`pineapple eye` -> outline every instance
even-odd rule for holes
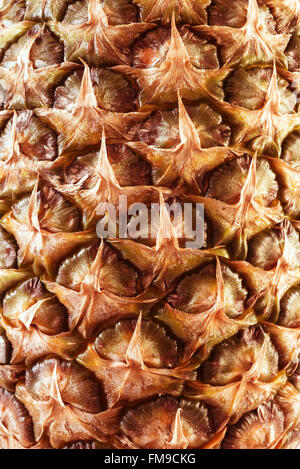
[[[230,127],[225,124],[221,115],[210,107],[207,103],[201,103],[197,106],[189,106],[186,108],[200,137],[202,147],[205,148],[223,146],[228,146],[230,142],[231,132]]]
[[[89,176],[92,171],[90,171],[90,164],[94,168],[97,158],[97,153],[89,153],[89,154],[82,156],[77,157],[74,161],[72,161],[70,165],[63,169],[63,172],[59,172],[58,176],[63,180],[64,184],[76,184],[80,182],[84,177]]]
[[[208,177],[206,196],[231,204],[239,203],[241,192],[248,177],[251,160],[249,156],[243,156],[222,165],[210,173]],[[264,159],[260,159],[257,163],[256,178],[257,198],[266,206],[270,206],[276,199],[278,192],[278,186],[275,174],[271,169],[268,161]]]
[[[52,232],[75,232],[80,230],[81,216],[78,209],[76,208],[61,195],[50,187],[44,187],[40,194],[41,200],[40,223],[41,227]]]
[[[171,36],[171,32],[170,28],[160,27],[152,31],[151,31],[145,35],[142,39],[136,41],[132,49],[133,54],[132,59],[133,66],[139,68],[150,68],[159,65],[161,61],[165,60],[170,47]],[[192,64],[199,69],[216,69],[219,65],[216,47],[205,40],[200,38],[192,33],[193,32],[186,27],[182,27],[179,31],[181,35],[187,51],[191,59]]]
[[[217,290],[216,271],[215,266],[207,265],[197,273],[186,277],[179,284],[175,293],[170,296],[169,303],[175,308],[192,314],[206,311],[214,305],[217,295]],[[225,302],[226,312],[229,317],[235,317],[239,315],[243,312],[245,303],[247,296],[247,291],[243,288],[241,280],[237,274],[231,271],[228,267],[223,265],[222,270],[225,292]]]
[[[107,290],[122,296],[135,296],[137,293],[137,283],[138,275],[136,271],[126,263],[118,259],[118,256],[110,247],[106,246],[104,251],[103,262],[100,273],[100,281],[101,289]],[[72,289],[79,291],[84,280],[89,273],[98,251],[98,245],[94,245],[82,249],[77,253],[66,259],[60,266],[56,280],[60,284]]]
[[[68,1],[69,5],[67,7],[64,15],[63,20],[64,23],[77,25],[84,23],[88,20],[88,0],[78,0],[74,2]]]
[[[159,449],[172,448],[172,439],[174,442],[174,448],[198,448],[208,441],[212,433],[212,428],[205,405],[200,402],[193,402],[185,399],[179,402],[171,397],[165,396],[159,398],[155,401],[139,406],[135,409],[129,410],[124,416],[121,422],[121,429],[125,435],[138,447],[148,449],[154,448]],[[176,433],[175,424],[179,408],[180,410],[181,442],[179,437]],[[176,443],[176,435],[178,439]]]
[[[133,127],[131,131],[134,140],[148,144],[160,148],[171,148],[176,146],[180,141],[178,122],[179,118],[177,109],[167,111],[155,111],[142,123]],[[206,103],[201,103],[196,106],[186,106],[186,109],[200,137],[202,147],[207,148],[217,146],[225,146],[229,145],[231,133],[230,127],[223,123],[222,116],[214,110]]]
[[[60,266],[56,280],[58,283],[66,287],[79,291],[82,283],[88,273],[94,259],[98,250],[97,246],[91,246],[81,249],[75,254],[63,261]]]
[[[7,123],[0,136],[0,193],[2,197],[12,199],[22,195],[31,191],[38,178],[38,171],[50,165],[52,160],[55,160],[57,156],[57,138],[55,133],[37,119],[32,111],[22,111],[15,114]]]
[[[282,159],[296,167],[298,167],[300,158],[300,131],[295,130],[289,135],[283,143],[282,149],[282,153],[281,157]]]
[[[267,448],[271,446],[275,443],[277,438],[283,433],[284,427],[284,415],[280,408],[274,403],[260,405],[257,410],[249,413],[242,417],[238,423],[232,427],[229,427],[222,445],[222,449],[248,449]]]
[[[75,232],[80,230],[80,214],[77,208],[75,207],[61,195],[50,186],[46,186],[37,194],[38,204],[38,212],[40,227],[51,232]],[[25,197],[15,204],[12,209],[15,217],[20,223],[25,223],[28,211],[29,197]]]
[[[239,69],[232,74],[225,82],[225,100],[232,104],[251,110],[255,110],[262,109],[265,103],[267,93],[272,78],[273,70],[272,68],[259,68],[255,67],[250,69]],[[297,99],[296,93],[289,89],[289,82],[279,76],[278,81],[278,86],[280,97],[280,102],[279,111],[284,114],[295,112],[295,108]]]
[[[102,3],[105,12],[107,13],[110,24],[115,25],[133,23],[138,20],[138,8],[134,5],[132,5],[131,0],[103,0]],[[88,20],[88,0],[82,0],[76,1],[72,4],[69,0],[64,3],[70,3],[67,8],[63,21],[64,23],[78,25],[83,23]]]
[[[32,26],[32,22],[24,21],[25,26],[21,32],[26,33],[5,50],[0,67],[0,76],[2,100],[2,104],[5,109],[21,110],[48,107],[53,106],[53,100],[54,82],[59,81],[71,72],[77,66],[71,63],[62,63],[63,59],[63,47],[53,35],[47,29],[38,24]]]
[[[208,188],[206,194],[206,196],[221,200],[227,203],[232,204],[236,203],[239,201],[242,188],[246,181],[250,165],[250,159],[247,157],[242,157],[229,162],[222,165],[210,173],[208,177]]]
[[[121,144],[115,144],[113,145],[108,145],[108,156],[111,162],[113,170],[120,185],[121,186],[128,186],[151,185],[151,169],[150,164],[144,161],[126,146]]]
[[[162,368],[175,367],[177,363],[177,346],[176,342],[168,337],[164,329],[153,322],[154,321],[142,321],[141,331],[140,348],[144,363],[149,367]],[[95,348],[100,356],[112,360],[119,361],[123,361],[136,326],[136,320],[122,320],[116,324],[114,328],[107,329],[100,333],[95,342]]]
[[[61,64],[63,61],[63,47],[55,37],[49,31],[46,26],[32,46],[30,54],[30,59],[36,69],[52,65]],[[6,50],[1,61],[1,66],[11,68],[15,65],[22,50],[31,37],[39,31],[39,27],[35,26],[23,36],[15,43]]]
[[[8,269],[15,268],[17,264],[17,245],[12,235],[10,235],[7,231],[0,227],[0,269]]]
[[[267,270],[274,268],[282,254],[280,239],[280,233],[274,230],[270,231],[258,233],[255,237],[250,240],[249,244],[247,261],[257,267]]]
[[[176,145],[179,141],[178,118],[178,113],[177,109],[170,111],[155,111],[141,123],[132,127],[131,132],[133,136],[134,140],[143,142],[147,144],[162,148],[168,148]]]
[[[11,141],[15,132],[18,145],[21,153],[34,161],[53,160],[57,157],[57,149],[56,136],[54,132],[37,119],[32,111],[22,111],[17,113],[15,127],[13,119],[10,119],[1,134],[0,139],[0,160],[6,160],[8,154],[11,149]]]
[[[37,24],[31,28],[22,36],[15,42],[7,48],[2,57],[1,66],[11,69],[15,66],[18,61],[18,58],[24,47],[29,40],[31,36],[38,32],[40,28]]]
[[[132,48],[133,55],[132,58],[132,66],[139,68],[149,68],[153,67],[157,64],[159,64],[162,59],[164,59],[167,53],[170,46],[170,38],[171,36],[169,28],[160,27],[146,34],[145,37],[135,42]]]
[[[100,108],[115,112],[130,112],[136,110],[136,92],[126,79],[119,74],[110,70],[91,68],[90,71],[93,88],[97,103]],[[57,86],[54,97],[54,108],[61,109],[71,112],[74,106],[79,93],[82,82],[83,71],[79,71],[70,75],[62,86]]]
[[[231,2],[231,0],[215,0],[208,9],[209,24],[213,26],[226,26],[234,28],[242,28],[245,24],[247,19],[248,3],[246,0],[235,0],[235,2]],[[276,23],[268,7],[260,2],[260,14],[263,21],[271,34],[276,34]]]
[[[245,24],[247,17],[247,2],[243,0],[236,0],[234,3],[229,0],[215,0],[208,8],[208,12],[209,24],[213,26],[227,26],[235,28],[241,28]]]
[[[202,365],[199,371],[199,374],[204,383],[210,384],[214,386],[223,386],[241,379],[244,373],[248,372],[259,358],[261,368],[259,378],[262,381],[267,382],[276,376],[278,372],[278,354],[268,335],[264,334],[261,328],[253,327],[247,330],[241,331],[235,336],[215,346],[210,356]],[[264,346],[264,351],[263,356],[260,352]]]
[[[126,146],[122,144],[113,144],[111,145],[107,145],[107,153],[114,173],[120,185],[121,186],[150,185],[151,179],[151,172],[150,165],[146,162],[142,160]],[[89,176],[89,180],[93,175],[94,169],[98,160],[98,153],[94,152],[86,155],[77,157],[69,166],[64,169],[62,176],[65,184],[77,184],[84,176]],[[89,181],[86,181],[84,185],[87,189],[89,185]]]
[[[255,266],[267,270],[275,268],[279,259],[283,254],[285,243],[284,237],[280,230],[275,228],[275,229],[266,231],[259,233],[250,240],[247,260]],[[289,224],[286,241],[289,245],[291,250],[293,250],[293,255],[289,262],[290,268],[298,269],[300,262],[300,250],[299,233]]]
[[[75,362],[69,362],[54,358],[47,358],[37,363],[30,369],[26,370],[25,381],[26,388],[32,397],[38,401],[48,401],[51,397],[51,387],[54,377],[63,402],[70,404],[83,411],[93,413],[101,412],[102,406],[100,399],[100,390],[97,382],[90,372],[80,365]]]
[[[284,327],[288,327],[295,328],[300,327],[300,286],[295,286],[288,291],[284,296],[281,301],[280,306],[280,314],[278,324]]]
[[[25,407],[14,395],[14,394],[4,389],[0,388],[0,408],[1,412],[0,421],[1,426],[0,435],[0,439],[1,449],[10,448],[10,444],[15,444],[15,448],[21,448],[19,447],[27,448],[33,445],[35,441],[34,441],[32,421],[30,415]],[[9,434],[9,440],[8,442],[7,435]]]
[[[35,313],[31,323],[35,325],[43,332],[49,335],[53,335],[61,333],[67,330],[67,313],[65,309],[58,301],[55,297],[48,292],[38,278],[33,278],[20,284],[6,293],[3,302],[3,317],[11,324],[18,327],[21,316],[32,307],[40,302],[40,306]],[[46,298],[50,300],[46,302],[42,302]]]
[[[107,12],[110,24],[127,24],[134,23],[138,21],[139,11],[137,6],[132,4],[132,0],[104,0],[103,3],[104,10],[108,11]]]
[[[300,0],[0,0],[0,449],[145,449],[162,450],[299,448],[300,435]],[[179,461],[168,452],[167,463]],[[127,198],[127,211],[120,205]]]

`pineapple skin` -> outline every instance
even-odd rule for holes
[[[0,449],[300,449],[300,79],[300,0],[144,0],[3,0],[0,4],[0,295]],[[118,204],[120,195],[126,195],[129,203],[162,203],[157,238],[98,240],[96,229],[102,203]],[[186,239],[177,239],[164,202],[203,203],[205,210],[205,246],[200,250],[184,248]]]

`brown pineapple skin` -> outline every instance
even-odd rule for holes
[[[300,68],[300,1],[296,0],[66,0],[4,0],[0,9],[0,449],[300,449]],[[157,239],[98,239],[95,227],[100,218],[97,208],[106,201],[117,206],[120,195],[127,195],[129,202],[162,203]],[[172,223],[163,203],[203,202],[205,211],[205,246],[199,250],[185,248],[185,239],[175,239]],[[172,234],[169,240],[161,236],[165,230]]]

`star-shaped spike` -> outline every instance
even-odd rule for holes
[[[143,369],[144,363],[140,347],[141,335],[142,314],[140,314],[133,334],[132,336],[126,352],[126,362],[128,365],[133,364],[135,364]]]
[[[63,332],[64,326],[62,321],[59,326],[46,332],[40,319],[47,313],[49,307],[57,305],[61,312],[64,311],[54,296],[48,296],[39,300],[34,294],[31,298],[31,293],[27,293],[27,300],[26,295],[16,309],[7,315],[5,310],[0,318],[0,322],[3,329],[12,346],[11,363],[16,364],[25,362],[28,365],[43,357],[53,353],[65,359],[70,360],[77,356],[78,352],[82,350],[83,338],[77,331],[71,331]],[[31,281],[27,282],[27,285],[32,284],[33,272],[31,275]],[[28,298],[30,300],[29,307],[27,302]],[[35,297],[35,304],[31,303]],[[58,325],[60,321],[54,321]]]
[[[48,230],[41,228],[39,218],[39,208],[37,192],[38,181],[30,197],[28,207],[28,211],[24,225],[15,217],[13,209],[1,219],[1,225],[16,238],[19,247],[20,257],[20,265],[27,265],[33,263],[33,267],[36,272],[40,273],[41,269],[46,271],[50,276],[54,273],[60,260],[77,247],[90,240],[95,239],[95,233],[91,232],[58,232],[50,233]]]
[[[115,175],[107,154],[106,139],[104,130],[103,129],[101,144],[95,169],[91,175],[85,175],[81,180],[76,183],[62,184],[58,182],[57,178],[48,173],[47,177],[56,190],[72,199],[83,211],[83,221],[86,229],[95,224],[103,215],[102,208],[108,203],[117,207],[119,203],[119,197],[123,195],[127,197],[128,207],[137,200],[140,202],[152,199],[156,192],[151,186],[131,186],[121,187]]]
[[[13,199],[15,199],[19,193],[20,185],[23,187],[26,186],[30,189],[34,186],[39,170],[48,166],[49,166],[49,162],[40,162],[36,161],[34,162],[29,158],[21,153],[18,141],[18,134],[16,126],[17,124],[17,115],[14,111],[12,123],[11,134],[7,146],[3,146],[0,152],[0,185],[2,194],[6,197]]]
[[[218,413],[218,421],[222,429],[227,423],[235,424],[242,416],[247,411],[256,409],[259,405],[273,398],[276,393],[285,385],[287,379],[285,372],[279,372],[276,377],[269,382],[265,382],[258,377],[252,376],[247,373],[238,381],[222,386],[214,386],[197,382],[188,383],[187,396],[195,399],[199,399],[215,408]],[[247,407],[245,407],[245,400],[247,397]]]
[[[20,113],[7,111],[2,111],[0,114],[0,122],[8,122],[1,135],[0,164],[0,194],[7,200],[15,200],[24,194],[32,191],[40,173],[58,166],[62,163],[61,158],[57,158],[53,162],[51,158],[55,158],[56,154],[55,137],[47,127],[40,123],[31,111],[25,111]],[[21,151],[23,145],[25,152]],[[8,121],[11,116],[12,113],[12,119]],[[46,159],[49,155],[50,159]]]
[[[134,23],[127,25],[109,25],[108,18],[101,3],[97,0],[89,0],[88,11],[88,18],[86,22],[74,25],[68,23],[52,21],[48,23],[50,28],[61,40],[64,44],[65,48],[65,60],[78,61],[81,57],[90,63],[88,64],[98,66],[102,65],[113,64],[128,63],[129,59],[128,55],[129,47],[133,41],[143,33],[154,26],[147,23]]]
[[[140,324],[138,322],[130,342],[124,361],[115,361],[101,358],[98,354],[93,345],[89,345],[87,349],[78,358],[78,362],[92,371],[103,384],[107,398],[109,408],[114,406],[120,401],[134,402],[138,397],[142,389],[142,398],[152,397],[161,392],[176,396],[180,395],[182,388],[183,380],[187,379],[191,380],[195,379],[195,374],[191,367],[181,368],[149,368],[144,363],[139,346]],[[114,379],[111,378],[113,369]]]
[[[239,261],[225,261],[230,266],[231,266],[245,278],[250,287],[252,292],[252,296],[249,303],[255,308],[262,319],[267,320],[271,318],[273,322],[277,322],[280,311],[280,301],[288,290],[295,285],[299,283],[300,277],[300,268],[297,262],[295,264],[296,252],[297,249],[290,238],[292,231],[290,230],[291,226],[290,221],[284,220],[281,226],[282,248],[282,254],[273,269],[267,270],[253,266],[247,262]]]
[[[155,169],[155,185],[160,186],[169,186],[176,181],[180,184],[186,183],[188,185],[198,193],[201,193],[202,181],[206,172],[210,171],[221,164],[225,161],[238,155],[237,153],[227,148],[221,147],[202,148],[200,138],[197,132],[194,124],[186,111],[179,93],[178,94],[179,116],[179,124],[180,142],[175,148],[167,149],[162,149],[151,146],[141,142],[136,142],[128,143],[128,146],[144,157]]]
[[[268,340],[267,336],[264,331],[263,334],[263,342],[260,348],[255,361],[253,363],[249,370],[244,373],[241,381],[258,380],[263,370],[264,366],[264,361],[266,357],[266,355],[268,351]]]
[[[182,420],[181,416],[182,410],[183,409],[179,408],[176,413],[174,424],[174,427],[173,434],[172,438],[168,444],[168,447],[176,449],[180,448],[181,449],[185,449],[189,446],[189,441],[186,437],[184,433],[183,423]]]
[[[261,109],[255,110],[251,110],[224,102],[222,104],[223,113],[231,120],[236,127],[234,138],[234,143],[237,148],[244,146],[248,146],[259,154],[266,154],[272,156],[280,156],[281,154],[283,141],[294,129],[300,125],[300,118],[298,113],[290,114],[285,114],[279,111],[280,97],[278,88],[277,71],[274,63],[273,74],[265,100],[265,104]],[[216,102],[216,106],[220,109],[221,105]],[[285,76],[289,76],[285,71]]]
[[[129,240],[122,239],[114,240],[110,240],[109,243],[120,252],[124,258],[140,269],[144,276],[143,283],[143,287],[147,288],[152,281],[163,291],[168,290],[173,281],[183,273],[199,266],[205,262],[214,259],[217,254],[227,256],[226,251],[220,248],[216,248],[211,250],[187,249],[180,248],[178,242],[178,238],[175,231],[177,227],[174,227],[172,223],[164,201],[163,195],[160,191],[160,223],[155,246],[151,247]]]
[[[83,337],[76,331],[69,331],[54,335],[49,335],[44,333],[35,326],[30,324],[41,305],[41,301],[39,304],[33,306],[23,313],[19,314],[19,324],[15,326],[1,316],[0,321],[1,326],[5,331],[7,336],[12,346],[11,364],[25,363],[30,365],[37,360],[48,355],[54,354],[68,360],[74,359],[82,349],[83,343]]]
[[[57,402],[60,406],[64,408],[66,406],[65,405],[62,399],[59,386],[59,376],[57,366],[57,362],[55,362],[53,369],[52,375],[51,376],[51,380],[49,396]]]
[[[52,106],[52,101],[51,90],[52,86],[78,66],[68,62],[58,65],[54,65],[38,68],[34,68],[30,55],[32,47],[43,31],[42,27],[37,33],[28,40],[19,55],[14,65],[10,68],[0,66],[0,82],[5,94],[5,99],[4,106],[8,109],[21,109],[36,108],[44,106]]]
[[[287,69],[287,60],[284,53],[290,39],[290,35],[285,33],[273,35],[269,32],[266,25],[261,16],[257,0],[249,0],[248,7],[248,11],[246,24],[240,29],[224,26],[197,26],[193,29],[198,32],[214,38],[222,48],[221,52],[224,64],[231,66],[241,65],[246,66],[252,66],[258,63],[271,64],[274,60],[280,65]]]
[[[101,292],[101,288],[100,277],[101,270],[104,264],[103,257],[104,246],[104,242],[102,238],[98,251],[95,258],[92,264],[88,274],[88,280],[87,277],[84,281],[85,284],[93,286],[94,290],[98,292]]]
[[[85,338],[90,338],[97,332],[98,328],[113,321],[117,321],[123,317],[136,317],[140,312],[149,308],[157,299],[146,293],[135,297],[124,297],[118,296],[102,288],[98,274],[103,264],[103,243],[101,243],[96,257],[89,271],[81,285],[80,292],[62,286],[55,282],[43,280],[48,290],[56,295],[61,303],[66,307],[69,313],[69,326],[72,331],[76,326],[78,330]]]
[[[110,435],[117,434],[120,408],[116,408],[106,411],[102,411],[97,398],[92,390],[97,389],[91,379],[90,380],[76,368],[68,369],[65,362],[60,362],[56,359],[45,369],[45,361],[41,361],[39,365],[44,370],[42,395],[38,399],[27,382],[19,384],[16,390],[17,397],[29,410],[35,421],[35,437],[39,442],[44,434],[48,437],[52,447],[60,448],[69,443],[82,440],[95,440],[106,444]],[[74,390],[70,391],[73,380],[83,381],[84,389],[87,394],[83,397],[84,405],[73,404],[74,398]],[[32,379],[35,383],[38,379],[34,374],[36,370],[34,368]]]
[[[58,143],[60,154],[67,154],[94,146],[100,143],[103,130],[107,137],[118,141],[126,138],[128,127],[132,124],[144,119],[146,115],[142,113],[117,113],[105,110],[98,107],[92,84],[89,66],[84,62],[84,71],[80,91],[73,108],[71,112],[59,109],[50,109],[44,108],[35,110],[37,115],[58,133]]]
[[[124,65],[113,68],[136,79],[141,89],[139,100],[141,106],[151,104],[156,105],[177,102],[177,91],[184,98],[188,100],[193,100],[212,95],[222,99],[221,83],[229,73],[229,69],[213,70],[199,70],[193,65],[183,41],[177,29],[175,21],[175,17],[173,14],[172,21],[170,46],[164,60],[160,61],[158,65],[154,67],[143,69],[139,69]]]
[[[284,213],[280,204],[276,203],[270,206],[266,206],[260,195],[258,188],[256,173],[257,173],[257,157],[255,154],[252,159],[247,178],[241,192],[240,199],[238,203],[230,205],[222,201],[207,197],[191,197],[194,202],[204,203],[205,212],[212,221],[217,229],[218,235],[216,241],[218,244],[223,243],[227,244],[235,239],[237,241],[236,254],[243,257],[247,255],[248,248],[247,244],[248,240],[256,234],[273,225],[282,221],[284,217]]]
[[[176,235],[177,227],[173,225],[170,216],[168,212],[164,200],[163,192],[159,192],[160,200],[159,198],[160,206],[160,216],[158,230],[157,232],[156,245],[155,247],[157,251],[163,247],[165,240],[172,240],[173,245],[177,248],[179,248],[178,239]]]
[[[243,401],[250,391],[253,396],[253,400],[263,402],[262,396],[259,395],[270,395],[284,383],[286,379],[284,372],[279,372],[275,378],[270,382],[264,383],[263,377],[261,378],[267,358],[268,348],[268,336],[263,331],[264,338],[254,362],[248,371],[244,372],[240,381],[237,391],[234,396],[234,400],[232,404],[232,413],[237,414],[239,410],[243,407]]]
[[[89,214],[85,221],[88,225],[90,221],[96,218],[98,213],[100,214],[102,205],[107,202],[117,206],[122,190],[117,180],[111,165],[108,159],[105,134],[103,130],[101,145],[101,147],[93,175],[89,179],[89,177],[84,176],[83,181],[78,183],[79,186],[85,182],[91,183],[91,188],[87,189],[77,189],[75,195],[75,200],[82,208],[85,214],[89,213]]]
[[[206,311],[189,313],[174,309],[167,302],[156,317],[161,320],[171,328],[177,336],[179,336],[185,343],[183,352],[181,357],[183,362],[188,361],[198,349],[202,347],[201,353],[204,360],[207,357],[214,346],[221,341],[235,334],[241,329],[256,323],[255,317],[253,313],[248,311],[237,319],[231,319],[226,313],[226,306],[224,284],[220,261],[217,257],[216,271],[217,289],[216,296],[216,300],[213,306]]]
[[[49,302],[49,299],[51,302],[53,297],[49,298],[45,298],[37,302],[29,308],[27,310],[23,311],[19,314],[18,319],[25,327],[28,330],[30,330],[30,327],[35,316],[37,312],[43,304]]]
[[[209,4],[209,0],[171,0],[167,2],[164,0],[133,0],[133,3],[137,4],[141,9],[141,17],[143,21],[150,22],[158,21],[164,24],[170,24],[172,16],[174,13],[176,22],[180,22],[190,24],[205,24],[207,21],[207,15],[206,8]]]

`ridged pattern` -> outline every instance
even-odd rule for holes
[[[65,448],[69,449],[132,448],[294,449],[300,445],[300,112],[300,5],[298,0],[77,0],[3,0],[0,4],[0,215],[0,283],[1,303],[0,326],[0,448]],[[122,194],[131,202],[162,203],[156,238],[98,240],[96,230],[100,209],[106,201],[117,206]],[[205,208],[205,246],[200,250],[184,248],[187,238],[177,238],[174,225],[164,203],[203,203]]]

